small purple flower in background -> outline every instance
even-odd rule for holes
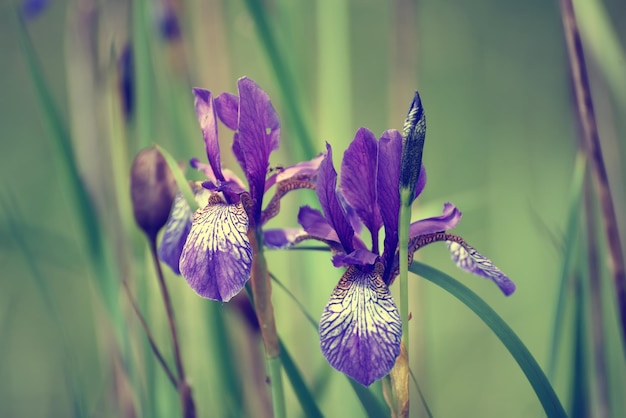
[[[208,179],[200,186],[192,187],[200,208],[192,215],[186,201],[180,196],[175,200],[159,251],[160,258],[169,265],[174,272],[182,274],[194,291],[203,297],[219,301],[227,302],[241,290],[249,278],[253,254],[248,235],[250,229],[261,236],[261,226],[277,214],[280,208],[280,198],[290,191],[301,188],[313,189],[315,176],[322,156],[284,169],[267,178],[269,167],[269,155],[279,147],[280,123],[267,94],[253,81],[245,77],[238,81],[239,96],[224,93],[214,99],[210,91],[197,88],[193,90],[197,115],[203,135],[209,164],[205,164],[196,159],[190,160],[193,167],[204,172]],[[248,187],[231,172],[221,167],[217,122],[217,117],[229,128],[234,131],[233,152],[247,179]],[[275,193],[263,211],[262,206],[264,194],[275,185]]]
[[[316,189],[323,213],[307,206],[301,208],[298,218],[303,230],[285,230],[284,239],[272,242],[275,247],[286,246],[311,238],[325,242],[333,252],[332,262],[337,267],[348,268],[333,291],[321,317],[319,328],[322,353],[333,367],[366,386],[387,375],[394,365],[400,350],[402,327],[400,315],[388,287],[399,273],[398,246],[398,227],[400,203],[399,191],[402,147],[402,135],[396,130],[385,131],[379,141],[368,129],[360,128],[345,153],[342,161],[340,186],[337,190],[337,174],[333,166],[331,146],[327,144],[327,154],[320,166]],[[515,285],[486,258],[469,246],[459,237],[444,232],[457,226],[462,213],[451,203],[446,203],[441,216],[419,220],[410,225],[409,256],[422,246],[437,241],[447,241],[455,263],[462,269],[493,280],[507,296],[514,291]],[[422,166],[414,189],[417,198],[426,184],[426,173]],[[371,235],[371,248],[367,247],[359,235],[362,223]],[[379,232],[382,227],[385,233],[382,255],[378,249]]]

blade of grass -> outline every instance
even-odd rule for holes
[[[181,169],[175,159],[164,149],[158,145],[154,145],[164,157],[169,168],[173,174],[175,180],[179,189],[185,198],[193,213],[198,209],[198,205],[196,201],[191,188]]]
[[[147,0],[134,0],[132,3],[132,28],[134,64],[134,91],[136,102],[136,133],[138,149],[142,149],[148,147],[153,137],[153,122],[151,119],[153,115],[153,100],[152,87],[154,78],[149,45],[149,41],[151,32],[151,28],[146,17]]]
[[[593,175],[595,189],[602,213],[602,218],[607,244],[608,254],[610,262],[609,266],[612,272],[615,290],[615,296],[618,302],[623,343],[626,343],[626,269],[613,198],[609,183],[608,176],[602,152],[593,103],[582,44],[576,18],[573,7],[572,0],[560,0],[560,6],[562,19],[575,95],[579,121],[582,127],[586,153],[591,163],[591,171]]]
[[[280,354],[283,366],[301,406],[307,417],[324,417],[316,402],[314,397],[311,393],[303,378],[282,340],[279,337]]]
[[[284,143],[288,152],[299,160],[311,159],[316,153],[317,148],[312,139],[308,125],[304,118],[310,112],[304,112],[302,103],[298,100],[298,92],[295,81],[284,57],[284,53],[280,49],[273,33],[266,7],[258,0],[245,0],[245,4],[256,26],[261,43],[264,48],[280,89],[286,115],[296,131],[295,135],[299,140]],[[299,144],[299,149],[292,149],[291,144]]]
[[[13,239],[16,243],[24,258],[39,294],[45,305],[45,310],[57,331],[57,335],[62,349],[61,357],[62,357],[64,379],[70,391],[74,417],[80,417],[87,416],[85,395],[81,390],[84,386],[77,369],[72,361],[75,351],[69,342],[67,329],[61,319],[57,305],[52,297],[44,275],[39,266],[38,259],[32,251],[29,245],[24,238],[18,226],[21,220],[18,216],[20,212],[16,205],[15,197],[10,194],[6,196],[0,196],[0,206],[8,218],[7,223]]]
[[[572,268],[579,228],[579,223],[583,188],[586,169],[586,157],[582,151],[577,154],[575,165],[569,196],[569,206],[565,234],[563,241],[563,257],[560,268],[560,275],[558,297],[555,313],[555,317],[551,334],[550,353],[548,364],[548,376],[552,379],[556,376],[557,358],[561,342],[562,331],[564,328],[564,315],[568,292],[569,279]]]
[[[409,271],[437,285],[458,299],[474,312],[494,333],[508,350],[517,362],[533,388],[546,413],[549,418],[563,418],[568,417],[560,401],[546,376],[530,352],[519,338],[503,319],[486,303],[477,295],[468,288],[448,275],[436,269],[422,263],[414,261],[410,266]]]

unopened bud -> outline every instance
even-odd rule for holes
[[[417,183],[422,163],[422,155],[425,141],[426,129],[425,116],[418,91],[416,91],[404,124],[403,131],[400,183],[400,188],[410,190],[410,196],[414,196]]]
[[[151,240],[155,239],[159,230],[166,224],[173,201],[177,191],[177,187],[173,176],[162,154],[154,146],[140,151],[134,159],[131,169],[131,197],[135,221]]]

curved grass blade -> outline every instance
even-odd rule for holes
[[[426,279],[437,285],[461,301],[477,315],[494,333],[509,351],[517,362],[533,388],[543,407],[548,418],[566,418],[567,415],[560,401],[546,376],[528,349],[510,327],[490,306],[471,290],[450,276],[434,268],[419,262],[414,261],[409,268],[409,271]]]
[[[560,274],[560,282],[551,342],[550,347],[550,356],[548,364],[548,375],[551,379],[554,378],[556,372],[557,356],[560,346],[564,320],[565,304],[569,280],[572,269],[572,263],[576,248],[577,234],[578,236],[582,193],[586,169],[586,158],[583,152],[579,151],[577,155],[571,186],[566,230],[563,240],[564,246]]]
[[[301,103],[298,101],[297,94],[296,84],[285,60],[272,31],[269,18],[266,9],[261,1],[255,0],[245,0],[244,2],[256,26],[261,43],[264,47],[278,83],[279,84],[285,111],[295,130],[299,141],[292,141],[300,145],[300,149],[296,150],[288,149],[288,151],[298,151],[296,156],[298,160],[303,160],[308,159],[317,154],[316,147],[313,142],[306,122],[303,116],[307,113],[302,111]],[[285,143],[286,147],[291,143]]]
[[[316,403],[314,398],[310,391],[297,367],[287,349],[281,339],[279,339],[280,351],[280,356],[286,373],[290,381],[296,395],[307,417],[323,417],[323,415]]]
[[[192,190],[181,169],[176,161],[172,155],[164,149],[158,145],[154,145],[157,149],[164,157],[167,164],[173,175],[179,189],[185,198],[193,213],[198,209],[198,205],[194,197]]]

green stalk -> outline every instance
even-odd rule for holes
[[[400,313],[402,321],[402,340],[405,346],[407,353],[410,353],[409,348],[409,337],[408,322],[409,318],[408,297],[408,246],[411,211],[412,192],[408,189],[402,189],[400,192],[401,205],[399,223],[399,249],[400,271],[399,279],[400,291]]]
[[[253,256],[250,279],[255,309],[260,328],[265,351],[268,374],[269,375],[274,417],[279,418],[286,417],[285,403],[281,371],[282,367],[280,345],[277,333],[271,296],[271,281],[263,251],[263,238],[261,230],[252,228],[248,234],[252,249]]]

